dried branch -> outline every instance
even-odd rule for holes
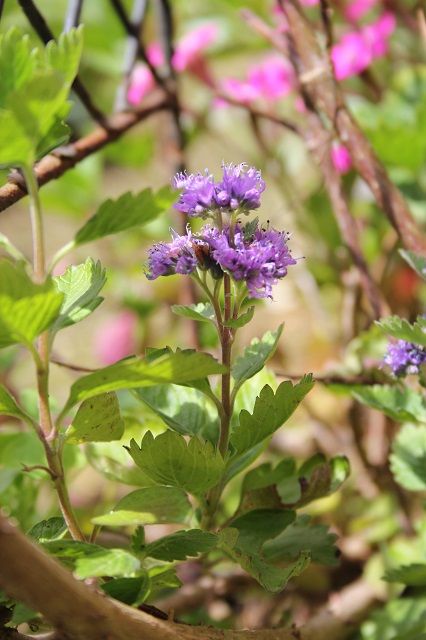
[[[156,113],[170,109],[168,100],[162,100],[151,105],[129,112],[121,112],[116,114],[108,119],[108,129],[99,127],[86,136],[67,146],[62,148],[60,153],[53,153],[46,156],[36,165],[35,173],[40,187],[51,181],[58,178],[81,161],[119,138],[135,125]],[[0,189],[0,211],[4,210],[27,194],[24,185],[20,183],[9,182]]]
[[[55,39],[46,21],[32,0],[18,0],[21,7],[28,20],[42,41],[46,44],[50,41]],[[106,121],[106,117],[94,104],[86,88],[77,75],[72,86],[75,92],[78,96],[92,118],[101,125],[105,127]]]
[[[52,640],[123,640],[214,640],[343,640],[353,633],[356,624],[363,619],[376,600],[376,593],[366,582],[358,581],[332,597],[327,609],[322,611],[301,629],[292,628],[251,631],[224,631],[206,627],[184,625],[164,621],[110,599],[87,585],[74,579],[72,574],[15,528],[0,513],[0,586],[7,594],[35,610],[40,611],[56,630]]]

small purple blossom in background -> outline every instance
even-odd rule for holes
[[[420,366],[426,362],[426,349],[418,345],[403,340],[399,340],[396,342],[390,343],[383,361],[386,365],[390,367],[394,375],[400,377],[405,376],[408,374],[419,374]]]
[[[158,243],[152,246],[149,252],[148,261],[148,269],[147,278],[153,280],[161,276],[173,275],[177,273],[185,275],[193,273],[197,266],[197,259],[193,247],[192,233],[188,230],[187,235],[181,236],[172,231],[173,240],[169,243]]]

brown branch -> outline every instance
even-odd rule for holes
[[[184,625],[164,621],[110,599],[87,585],[74,579],[71,573],[20,532],[0,514],[0,586],[7,594],[42,614],[56,630],[55,640],[139,640],[227,640],[343,640],[353,633],[356,624],[363,619],[376,600],[376,595],[373,589],[363,581],[356,582],[333,597],[327,610],[322,611],[301,629],[292,628],[251,631],[224,631],[206,627]]]
[[[151,105],[129,112],[121,112],[110,117],[108,131],[101,126],[89,134],[64,148],[61,148],[61,155],[53,153],[46,156],[36,165],[35,172],[40,187],[51,181],[58,178],[81,161],[119,138],[132,127],[154,114],[169,108],[169,104],[165,99]],[[4,210],[25,196],[26,191],[22,184],[7,182],[0,190],[0,211]]]

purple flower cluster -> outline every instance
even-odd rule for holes
[[[259,207],[261,194],[265,188],[265,183],[261,176],[261,172],[253,167],[249,167],[244,163],[236,165],[232,164],[223,164],[222,168],[223,172],[222,178],[219,182],[215,182],[213,176],[206,169],[205,173],[189,174],[181,173],[176,175],[172,182],[173,187],[182,191],[175,208],[179,211],[191,217],[207,217],[218,211],[222,211],[246,213]]]
[[[238,223],[232,232],[229,226],[222,230],[209,226],[204,227],[195,236],[188,230],[186,237],[175,234],[171,243],[160,243],[152,247],[149,254],[149,279],[154,279],[162,275],[169,275],[175,273],[190,274],[197,268],[204,270],[209,269],[216,278],[226,272],[236,281],[245,281],[250,297],[261,298],[271,297],[272,287],[280,279],[286,275],[288,266],[296,264],[287,245],[288,234],[271,229],[261,229],[256,223],[243,226]]]
[[[415,374],[419,373],[420,366],[426,362],[426,348],[420,346],[403,340],[398,340],[397,342],[391,343],[388,346],[387,352],[384,358],[384,363],[390,367],[394,375],[400,377],[406,376],[408,374]]]

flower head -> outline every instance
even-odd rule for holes
[[[234,210],[238,209],[246,212],[260,207],[260,198],[261,194],[265,189],[265,183],[261,176],[261,172],[253,167],[249,167],[244,163],[236,165],[232,164],[223,164],[223,176],[221,181],[216,184],[216,190],[215,199],[219,207]]]
[[[190,274],[197,268],[197,259],[193,248],[194,244],[192,235],[189,229],[187,235],[181,236],[172,230],[172,242],[168,243],[161,242],[152,246],[149,252],[148,261],[149,270],[147,274],[148,279],[153,280],[161,276],[165,276],[175,274]]]
[[[214,196],[215,190],[213,176],[206,170],[204,174],[199,173],[195,174],[188,174],[182,173],[175,175],[172,181],[172,186],[177,189],[182,189],[178,202],[173,206],[179,211],[186,214],[191,217],[206,217],[212,209],[216,207]]]
[[[391,343],[388,346],[387,352],[384,358],[383,362],[391,368],[392,372],[395,376],[402,377],[408,374],[415,374],[419,373],[420,366],[426,362],[426,348],[420,346],[403,340],[398,340],[397,342]]]

